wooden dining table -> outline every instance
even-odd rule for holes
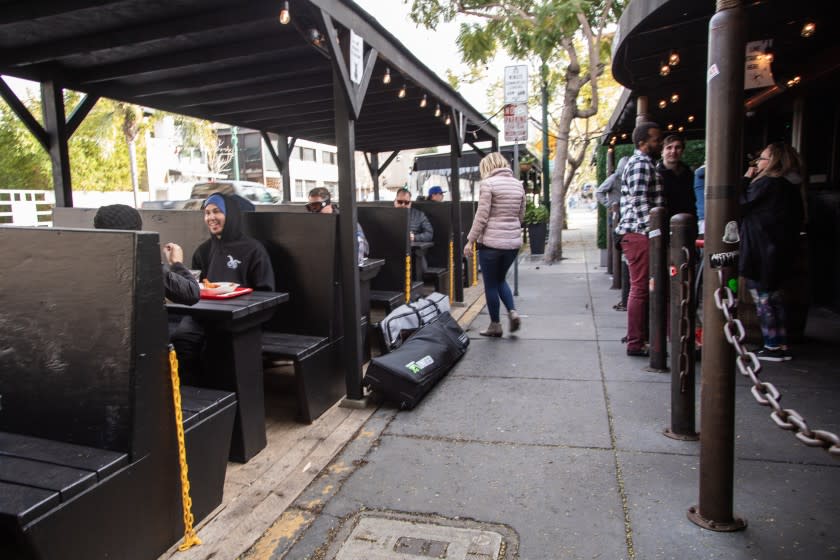
[[[280,304],[289,300],[289,294],[284,292],[254,292],[227,299],[202,299],[193,306],[167,303],[167,310],[170,315],[190,316],[204,327],[206,334],[206,341],[203,359],[205,367],[196,385],[235,392],[238,402],[229,457],[231,461],[246,462],[266,446],[265,413],[262,358],[262,324],[271,318]]]

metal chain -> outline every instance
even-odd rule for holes
[[[753,384],[751,391],[758,403],[772,408],[771,419],[782,429],[795,432],[795,437],[808,446],[821,447],[835,458],[840,458],[840,438],[835,434],[824,430],[810,429],[802,416],[794,409],[782,408],[780,404],[781,394],[772,383],[762,381],[757,377],[763,367],[754,352],[747,351],[742,344],[745,337],[745,330],[741,321],[734,316],[735,298],[730,288],[724,285],[722,271],[718,270],[719,287],[714,291],[715,306],[722,311],[726,322],[723,329],[725,337],[737,353],[736,365],[741,374],[750,378]]]
[[[680,392],[685,393],[687,389],[688,374],[689,364],[688,347],[689,339],[693,344],[693,338],[690,337],[689,320],[688,312],[691,304],[691,284],[689,274],[689,269],[690,255],[687,247],[682,247],[682,251],[684,259],[679,269],[680,307],[679,332],[680,342],[679,365],[680,387]]]

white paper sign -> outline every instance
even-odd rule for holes
[[[363,53],[364,49],[363,45],[363,41],[361,37],[351,30],[350,33],[350,81],[356,84],[361,84],[364,67],[363,64]]]
[[[768,40],[754,41],[747,43],[746,48],[744,90],[767,87],[774,85],[774,81],[771,67],[773,59],[772,55],[770,51],[773,42],[771,38]]]
[[[507,66],[504,70],[504,104],[518,104],[527,103],[528,99],[528,69],[527,65],[519,65],[515,66]]]

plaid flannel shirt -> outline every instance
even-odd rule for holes
[[[621,178],[621,190],[620,207],[621,217],[615,231],[619,235],[630,233],[646,234],[649,223],[649,213],[651,208],[665,205],[663,187],[652,158],[637,149],[627,163]]]

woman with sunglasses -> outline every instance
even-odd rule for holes
[[[508,311],[510,333],[520,329],[521,320],[515,309],[512,292],[506,281],[507,272],[514,261],[522,244],[521,224],[524,218],[525,204],[524,190],[520,181],[514,176],[509,163],[500,152],[494,152],[483,158],[479,165],[481,177],[479,201],[473,223],[464,248],[464,256],[468,258],[472,255],[472,243],[477,242],[478,256],[484,283],[487,307],[491,322],[487,329],[479,332],[480,336],[501,337],[503,333],[500,317],[500,299]]]
[[[756,311],[762,331],[764,345],[755,355],[761,360],[780,362],[791,359],[787,343],[782,288],[790,273],[803,220],[803,205],[799,186],[801,182],[799,156],[793,148],[780,141],[767,146],[749,168],[745,176],[745,186],[739,197],[741,211],[739,272],[746,280],[746,285],[756,305]]]

